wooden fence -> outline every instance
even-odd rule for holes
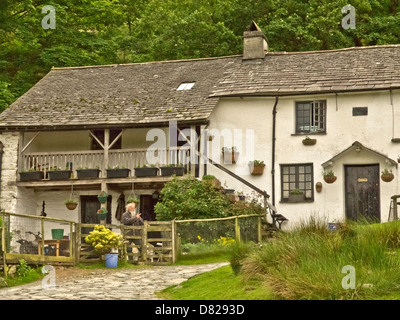
[[[93,263],[101,261],[103,258],[95,254],[92,247],[85,243],[85,238],[94,228],[96,224],[86,224],[60,219],[50,218],[39,216],[23,215],[8,213],[0,213],[1,221],[1,238],[0,255],[3,261],[2,265],[5,270],[7,264],[17,263],[22,259],[31,264],[52,264],[75,265],[81,263]],[[262,238],[261,227],[263,215],[244,215],[223,218],[161,221],[145,221],[143,226],[128,226],[112,224],[104,225],[112,231],[123,234],[124,244],[120,258],[130,263],[137,263],[159,265],[175,263],[180,249],[181,235],[177,230],[188,223],[205,223],[230,221],[234,225],[232,233],[238,242],[242,239],[240,219],[255,218],[256,223],[250,222],[255,233],[254,241],[260,242]],[[25,239],[17,239],[17,234],[23,234],[22,230],[26,233],[39,235],[36,240],[30,242],[30,251],[22,250]],[[61,226],[70,232],[62,239],[50,239],[50,229]]]

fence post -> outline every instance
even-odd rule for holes
[[[240,242],[240,230],[238,218],[236,215],[235,222],[235,237],[237,242]]]
[[[80,260],[81,242],[81,223],[76,223],[76,229],[75,233],[76,241],[75,251],[76,249],[75,255],[75,259],[76,265],[79,264]]]
[[[172,263],[175,263],[176,261],[176,224],[175,220],[177,219],[173,219],[171,222],[171,231],[172,249]]]
[[[145,264],[147,261],[147,228],[148,224],[147,221],[144,221],[144,225],[142,227],[142,259]]]
[[[262,241],[261,224],[262,226],[261,220],[261,216],[258,216],[257,233],[258,231],[258,242],[261,243]]]
[[[42,233],[41,242],[41,256],[43,256],[44,258],[45,253],[44,238],[45,238],[44,233],[44,217],[42,217],[41,220],[41,235]]]
[[[123,225],[121,225],[121,234],[123,238],[123,245],[122,250],[123,258],[125,261],[126,262],[128,261],[127,246],[126,233],[125,226]]]

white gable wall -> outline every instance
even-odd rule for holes
[[[398,168],[385,162],[385,158],[363,149],[359,153],[351,150],[336,161],[331,168],[338,178],[334,184],[325,183],[322,176],[322,164],[351,146],[357,140],[366,147],[395,160],[400,153],[400,144],[391,142],[392,137],[400,137],[400,91],[394,91],[392,100],[388,91],[362,93],[321,95],[289,97],[281,97],[277,105],[276,124],[275,179],[275,204],[279,212],[289,218],[291,222],[295,222],[306,216],[317,214],[321,216],[327,216],[329,220],[345,218],[344,165],[353,164],[379,164],[380,171],[386,168],[393,170],[395,178],[390,184],[380,180],[380,192],[381,222],[387,221],[391,196],[399,192]],[[255,146],[254,159],[265,161],[266,167],[262,176],[240,175],[261,189],[272,195],[272,180],[271,176],[272,160],[272,111],[276,98],[222,98],[211,116],[209,129],[221,131],[225,129],[242,131],[244,145],[246,129],[253,129],[255,134]],[[281,203],[280,164],[300,164],[302,163],[313,163],[314,201],[309,203]],[[313,146],[303,146],[302,141],[306,135],[296,133],[295,101],[326,100],[327,110],[326,134],[310,134],[309,138],[317,138],[317,143]],[[242,184],[209,164],[207,173],[215,175],[230,188],[247,193],[249,189]],[[245,158],[245,147],[242,148],[238,164],[226,164],[227,168],[238,174],[244,169],[251,158]],[[368,116],[352,116],[352,107],[368,107]],[[315,182],[322,182],[323,188],[321,194],[315,191]],[[221,138],[221,148],[223,143]]]

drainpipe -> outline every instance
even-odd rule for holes
[[[272,113],[273,117],[272,132],[272,164],[271,168],[272,182],[272,205],[276,206],[275,205],[275,150],[276,130],[276,116],[277,110],[276,112],[278,102],[279,100],[279,96],[276,96],[275,101],[275,102]]]

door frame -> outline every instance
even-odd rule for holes
[[[86,201],[95,202],[94,200],[98,201],[97,196],[98,195],[81,195],[80,198],[80,204],[81,202],[80,208],[80,212],[79,219],[80,223],[84,223],[86,222],[83,222],[84,208],[84,204]],[[110,194],[107,199],[107,207],[108,215],[107,213],[106,223],[109,224],[110,224],[112,219],[111,214],[111,208],[112,198]],[[100,202],[98,202],[100,209],[101,205]],[[98,223],[93,223],[96,224]]]
[[[347,214],[348,197],[347,186],[348,179],[347,178],[347,169],[353,167],[376,167],[377,169],[377,183],[378,193],[377,202],[378,200],[377,206],[378,212],[376,218],[378,218],[380,223],[381,221],[381,193],[380,176],[379,171],[380,173],[380,164],[378,163],[372,163],[368,164],[348,164],[344,165],[343,169],[344,179],[344,213],[345,219],[349,219],[348,215]]]

